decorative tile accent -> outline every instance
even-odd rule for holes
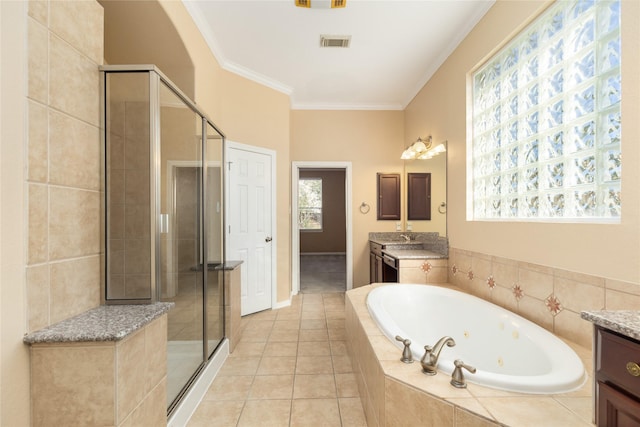
[[[467,277],[470,281],[473,280],[474,276],[473,271],[470,271],[467,273]]]
[[[554,316],[558,314],[563,308],[560,302],[555,295],[551,294],[545,301],[545,303],[548,309],[551,313]]]
[[[453,275],[456,275],[459,270],[457,266],[454,264],[451,269]]]
[[[513,294],[517,301],[518,301],[523,298],[524,294],[524,292],[522,288],[516,283],[515,283],[512,288]]]
[[[491,275],[487,278],[487,282],[486,282],[489,288],[493,290],[495,288],[496,284],[494,277]]]
[[[421,267],[422,271],[426,274],[430,272],[432,268],[432,265],[428,262],[424,262]]]

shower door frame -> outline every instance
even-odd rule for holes
[[[101,103],[106,109],[107,93],[107,73],[147,73],[149,77],[149,124],[150,174],[149,178],[150,190],[149,194],[150,260],[150,289],[149,298],[110,298],[108,293],[110,281],[108,266],[109,258],[109,240],[105,231],[110,227],[106,210],[110,206],[109,193],[106,187],[106,162],[103,177],[104,198],[103,221],[105,228],[103,233],[105,256],[105,286],[102,298],[105,304],[148,304],[162,301],[162,264],[160,259],[161,249],[161,184],[160,180],[161,152],[160,91],[162,83],[198,116],[201,123],[200,150],[200,161],[195,161],[201,168],[199,198],[202,204],[199,210],[200,215],[198,237],[203,258],[202,285],[202,362],[166,409],[169,416],[189,390],[212,357],[221,346],[226,337],[226,329],[224,311],[222,317],[222,335],[217,344],[210,349],[207,326],[207,278],[208,272],[207,263],[208,245],[205,236],[204,223],[207,212],[206,206],[207,180],[201,178],[207,176],[208,165],[207,156],[207,141],[209,126],[219,135],[221,140],[219,165],[224,165],[226,138],[223,132],[169,79],[154,65],[107,65],[100,67],[101,93]],[[224,239],[225,221],[224,209],[222,209],[221,222],[221,265],[224,266],[226,259]],[[103,145],[106,159],[107,135],[108,129],[104,113],[101,118]],[[221,189],[221,200],[224,204],[225,185],[226,177],[225,168],[220,167]],[[224,310],[224,274],[220,274],[222,282],[220,296],[222,309]]]

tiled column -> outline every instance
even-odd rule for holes
[[[26,272],[27,288],[28,330],[34,331],[88,310],[100,304],[100,202],[101,198],[100,163],[100,104],[99,67],[103,62],[103,7],[96,1],[44,1],[28,1],[28,68],[28,134],[26,186],[28,198],[27,214],[28,230],[27,265]]]

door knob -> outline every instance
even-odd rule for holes
[[[265,243],[266,241],[267,243],[272,241],[272,237],[271,236],[267,236],[265,239]]]

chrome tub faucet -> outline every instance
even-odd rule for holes
[[[445,344],[449,347],[455,346],[455,342],[454,339],[448,336],[443,337],[432,347],[428,345],[424,346],[425,351],[424,355],[420,361],[422,368],[423,373],[430,375],[435,375],[437,372],[437,366],[439,355],[441,351]]]

